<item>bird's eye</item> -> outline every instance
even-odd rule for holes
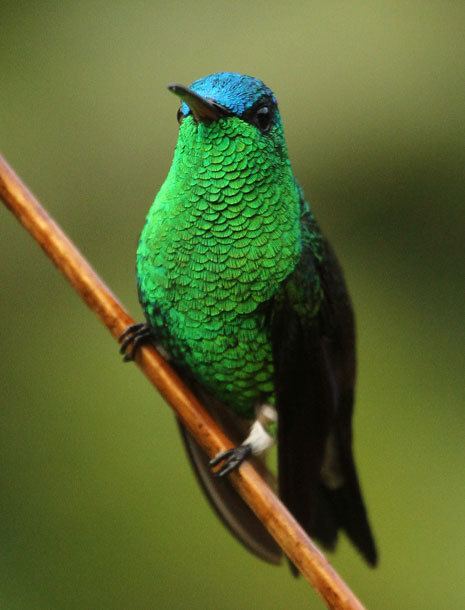
[[[178,123],[181,124],[184,118],[184,116],[182,112],[181,107],[180,107],[177,112],[176,118]]]
[[[258,128],[259,128],[262,133],[266,133],[270,128],[272,123],[273,115],[271,110],[269,106],[265,105],[258,108],[255,112],[253,117],[253,121]]]

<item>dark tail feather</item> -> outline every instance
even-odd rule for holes
[[[353,407],[353,390],[342,395],[340,403],[341,416],[336,434],[340,466],[340,470],[343,476],[344,484],[338,489],[331,491],[331,503],[334,508],[335,518],[362,555],[371,566],[376,566],[378,561],[378,555],[374,539],[369,522],[361,491],[353,455],[352,442],[352,429],[350,423]]]
[[[346,486],[342,488],[331,492],[333,503],[337,517],[341,526],[345,531],[349,538],[358,549],[369,564],[374,567],[377,563],[378,559],[377,552],[375,544],[368,521],[366,513],[359,490],[350,489]]]
[[[317,498],[317,507],[314,524],[309,533],[327,549],[332,550],[336,547],[339,529],[344,530],[349,538],[365,559],[370,566],[376,566],[378,559],[377,551],[359,490],[345,486],[335,490],[330,490],[321,485]]]
[[[378,560],[375,542],[372,534],[359,483],[352,450],[352,437],[348,424],[340,427],[334,434],[333,450],[325,456],[324,473],[316,487],[314,496],[315,508],[309,527],[309,532],[327,548],[333,549],[336,545],[339,528],[344,530],[351,541],[370,565],[375,566]],[[346,409],[347,417],[350,416],[350,410]],[[328,478],[328,473],[332,472],[333,476]]]
[[[208,458],[182,424],[178,422],[182,438],[189,458],[198,482],[210,504],[227,529],[250,551],[262,559],[273,564],[279,564],[283,555],[280,548],[260,521],[236,491],[229,480],[212,476]],[[212,409],[212,400],[202,395],[202,401],[214,419],[219,422],[234,443],[240,444],[246,435],[250,422],[242,421],[227,411],[224,406],[216,402]],[[272,485],[271,475],[262,462],[258,461],[254,464],[265,479]],[[197,395],[204,394],[196,388]]]

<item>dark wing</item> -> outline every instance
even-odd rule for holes
[[[279,489],[282,500],[308,533],[329,549],[335,548],[339,530],[343,529],[368,562],[374,566],[377,561],[377,554],[361,494],[352,452],[352,420],[355,374],[355,335],[352,309],[341,269],[329,245],[321,235],[307,209],[302,216],[303,240],[302,256],[295,270],[284,282],[274,300],[269,319],[275,370],[276,402],[278,413],[278,455]]]
[[[181,434],[190,461],[200,486],[209,502],[223,523],[238,540],[250,551],[262,559],[273,564],[280,564],[282,557],[282,551],[260,521],[237,492],[227,478],[219,478],[212,476],[209,460],[205,453],[181,423],[178,421]],[[220,403],[207,395],[203,389],[189,379],[192,388],[210,414],[222,427],[235,444],[240,444],[250,428],[250,421],[242,420],[233,414]],[[255,460],[254,465],[272,487],[276,482],[271,480],[271,476],[261,461]]]

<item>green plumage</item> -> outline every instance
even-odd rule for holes
[[[280,560],[280,550],[226,479],[212,477],[210,466],[223,478],[252,453],[260,454],[273,443],[270,430],[278,445],[278,478],[280,498],[307,531],[328,548],[334,548],[340,530],[344,530],[372,566],[376,563],[376,550],[366,514],[352,454],[352,416],[355,379],[355,341],[354,318],[342,271],[328,242],[322,236],[290,166],[277,101],[272,91],[256,78],[233,73],[217,73],[194,82],[189,89],[179,84],[168,87],[183,101],[177,115],[181,124],[172,167],[148,214],[137,251],[137,275],[139,295],[148,323],[134,326],[125,335],[123,350],[132,342],[131,358],[142,341],[153,341],[166,351],[176,368],[239,446],[215,456],[211,463],[181,424],[182,437],[200,485],[225,524],[253,553],[274,564]],[[242,417],[256,419],[245,439]]]
[[[295,182],[288,158],[280,121],[275,125],[273,137],[264,138],[255,127],[237,118],[228,118],[208,124],[198,124],[189,115],[182,123],[171,169],[149,212],[137,252],[137,273],[140,296],[150,324],[160,331],[161,345],[180,363],[187,365],[196,378],[219,398],[243,415],[252,417],[254,407],[259,401],[273,401],[273,366],[270,340],[264,322],[265,304],[272,298],[285,278],[293,271],[302,251],[302,235],[300,191]]]

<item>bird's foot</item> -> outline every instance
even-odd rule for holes
[[[212,468],[221,464],[221,466],[218,470],[214,471],[215,476],[219,477],[223,477],[239,467],[245,459],[249,457],[252,453],[252,447],[248,444],[243,444],[235,448],[218,453],[209,463]]]
[[[251,427],[248,437],[238,447],[221,452],[212,459],[209,464],[213,468],[221,464],[220,468],[214,471],[215,476],[222,477],[239,467],[245,459],[253,455],[260,455],[274,444],[274,440],[276,433],[277,413],[273,406],[266,404],[262,404],[257,407],[257,418]]]
[[[155,338],[153,329],[148,323],[138,323],[130,326],[123,332],[119,338],[121,344],[119,352],[123,355],[123,361],[128,362],[134,360],[137,352],[141,346],[150,343],[154,344]]]

